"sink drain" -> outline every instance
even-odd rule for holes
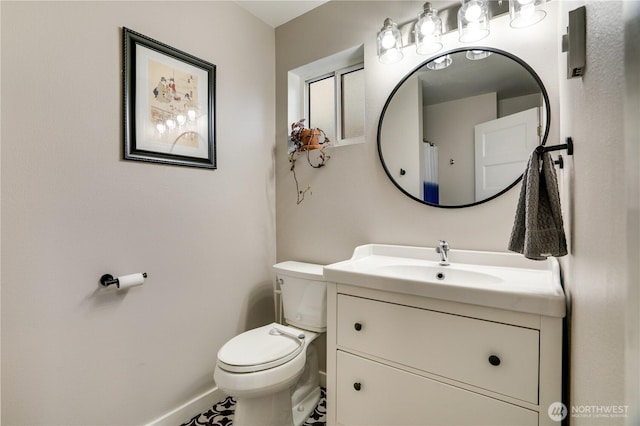
[[[436,278],[439,280],[444,280],[445,278],[445,274],[443,272],[439,272],[436,274]]]

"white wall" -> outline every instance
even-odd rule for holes
[[[372,2],[354,1],[338,1],[325,4],[276,29],[276,150],[278,260],[291,258],[325,263],[344,259],[350,256],[356,245],[373,242],[432,246],[440,239],[447,239],[453,248],[506,250],[518,196],[518,187],[488,203],[465,209],[442,209],[423,205],[402,194],[386,176],[378,157],[376,137],[379,117],[387,97],[400,79],[426,59],[416,54],[413,47],[404,48],[405,58],[399,64],[383,65],[377,60],[375,40],[385,18],[390,17],[401,24],[415,19],[424,2],[416,1]],[[331,158],[323,169],[295,168],[299,178],[311,184],[314,192],[299,205],[295,203],[295,185],[289,169],[286,152],[287,123],[287,71],[329,55],[364,43],[366,99],[366,143],[330,149]],[[557,58],[547,52],[558,50],[560,41],[556,36],[556,15],[551,7],[550,16],[533,29],[518,31],[509,29],[507,16],[492,20],[493,32],[482,44],[512,52],[533,66],[539,74],[549,93],[552,111],[558,111],[558,91]],[[559,143],[558,116],[552,118],[549,143]],[[447,48],[461,47],[455,33],[442,37]],[[535,34],[535,45],[531,40]]]
[[[212,376],[217,350],[227,339],[245,329],[273,320],[270,266],[275,262],[274,93],[274,30],[231,2],[1,2],[2,77],[2,424],[130,425],[147,423],[215,385]],[[122,161],[121,30],[122,25],[217,65],[217,141],[218,167],[216,171]],[[97,288],[102,273],[124,274],[145,271],[150,275],[145,285],[122,293]]]
[[[375,138],[379,113],[395,83],[423,59],[407,48],[404,62],[386,67],[375,58],[375,35],[387,15],[402,23],[414,19],[424,2],[331,2],[283,26],[274,31],[233,4],[222,2],[41,2],[1,2],[2,282],[2,424],[142,424],[210,387],[215,353],[223,342],[243,329],[271,319],[270,265],[274,262],[274,178],[277,182],[277,258],[327,262],[348,258],[355,245],[371,242],[428,245],[443,237],[457,248],[506,251],[519,188],[480,206],[455,211],[424,206],[402,195],[388,179],[379,162]],[[563,55],[559,51],[567,13],[580,3],[549,2],[549,16],[536,28],[535,44],[527,38],[527,32],[507,31],[505,19],[492,20],[492,35],[482,43],[515,53],[538,71],[551,97],[551,145],[572,134],[577,151],[560,176],[572,254],[562,260],[565,280],[572,305],[571,404],[621,404],[637,400],[637,370],[626,375],[624,329],[628,330],[627,354],[637,355],[638,324],[625,323],[625,316],[637,321],[636,301],[625,301],[626,294],[637,296],[637,208],[624,198],[623,181],[636,190],[638,183],[629,181],[639,161],[624,154],[638,152],[634,139],[625,147],[623,130],[622,2],[593,2],[588,2],[588,68],[584,79],[564,80]],[[121,161],[120,26],[126,26],[218,65],[218,171],[209,171]],[[313,194],[297,207],[286,154],[287,118],[287,71],[365,42],[367,106],[367,143],[332,150],[332,159],[319,171],[298,166],[299,176],[312,182]],[[123,294],[99,291],[97,281],[103,272],[123,274],[144,269],[151,275],[145,285]],[[572,424],[611,423],[611,419],[573,419]],[[459,47],[453,36],[444,36],[447,47]],[[276,133],[276,170],[271,166]],[[274,77],[276,82],[274,128]]]
[[[414,20],[425,2],[417,1],[331,1],[276,29],[276,156],[277,260],[297,260],[325,264],[349,258],[355,246],[368,243],[381,243],[434,246],[439,239],[446,239],[454,248],[506,251],[514,217],[519,188],[515,188],[491,202],[464,209],[446,209],[427,206],[411,199],[398,190],[388,178],[379,159],[376,138],[380,114],[389,95],[399,80],[425,60],[410,47],[405,49],[403,62],[390,65],[380,64],[376,54],[376,35],[386,17],[391,17],[400,24]],[[312,195],[307,194],[302,204],[296,206],[296,191],[287,156],[287,135],[290,124],[287,120],[287,72],[320,59],[362,44],[364,49],[366,109],[365,114],[365,143],[329,149],[331,158],[322,169],[312,169],[298,162],[296,173],[299,181],[312,186]],[[552,111],[558,111],[558,91],[557,58],[547,53],[560,47],[556,36],[556,13],[552,6],[549,16],[531,31],[512,31],[505,16],[492,20],[493,30],[484,45],[512,52],[534,67],[546,86]],[[559,143],[557,116],[551,120],[549,143]],[[461,47],[455,33],[443,36],[444,45],[452,49]],[[530,48],[532,36],[540,48]]]
[[[2,352],[2,341],[1,337],[2,321],[1,285],[2,267],[2,262],[0,261],[0,355]],[[2,43],[2,30],[1,32],[2,24],[2,8],[0,4],[0,47]],[[2,394],[2,386],[0,385],[0,422],[1,424],[2,412],[2,406],[1,402]],[[2,213],[1,204],[1,195],[0,197],[0,238],[2,234],[1,229],[1,222]],[[0,154],[2,150],[1,147],[2,135],[1,124],[2,120],[0,119]],[[0,82],[1,80],[2,58],[0,54]],[[0,83],[0,99],[2,99],[2,86]],[[0,382],[2,384],[2,372],[0,367]],[[0,101],[0,117],[1,117],[2,106]],[[1,172],[0,174],[0,195],[1,193]],[[0,155],[0,172],[1,170],[1,153]],[[2,244],[0,244],[0,258],[1,260],[1,248]],[[0,356],[0,365],[1,367],[1,354]]]
[[[416,56],[412,48],[405,48],[405,59],[396,65],[383,65],[376,60],[375,37],[385,17],[391,17],[401,24],[413,20],[424,2],[329,2],[300,18],[276,29],[276,151],[278,259],[296,259],[320,262],[331,262],[349,257],[354,246],[370,242],[433,246],[439,238],[447,239],[454,248],[505,251],[514,216],[519,185],[497,199],[475,207],[457,210],[428,207],[411,200],[397,190],[384,174],[377,155],[376,138],[377,123],[385,100],[397,81],[424,59]],[[625,323],[625,299],[628,289],[637,288],[637,269],[632,267],[640,257],[637,241],[637,210],[625,201],[625,180],[637,175],[625,171],[625,151],[622,101],[624,97],[622,1],[587,2],[588,62],[585,78],[566,81],[565,54],[561,53],[561,37],[566,28],[567,12],[582,3],[567,1],[547,3],[548,17],[529,32],[510,30],[502,17],[492,21],[492,33],[482,44],[512,52],[531,65],[540,76],[550,96],[551,122],[549,145],[563,143],[566,136],[573,136],[576,146],[575,154],[560,173],[563,206],[570,238],[571,254],[562,260],[565,283],[571,303],[570,405],[625,405],[625,327],[637,338],[639,325]],[[332,53],[365,42],[367,143],[333,150],[328,167],[307,174],[314,188],[313,194],[297,207],[286,155],[286,71]],[[572,424],[611,424],[612,419],[594,418],[572,418]],[[452,34],[443,37],[446,47],[453,48],[460,46]],[[626,346],[629,354],[638,354],[636,341]],[[627,379],[627,389],[638,388],[637,380]],[[626,160],[631,166],[637,168],[637,160]],[[629,302],[627,309],[639,306],[637,302]],[[637,403],[637,392],[629,397]],[[636,226],[628,218],[634,214]],[[627,317],[638,320],[630,311]],[[612,420],[621,425],[624,419]]]
[[[475,125],[497,119],[497,92],[488,93],[427,106],[424,111],[425,137],[431,142],[435,143],[438,147],[439,202],[443,205],[460,205],[471,204],[476,201],[475,164]],[[455,162],[451,165],[450,160]]]
[[[558,28],[565,29],[569,11],[586,3],[587,27],[587,63],[584,77],[565,80],[566,68],[560,68],[562,105],[562,134],[572,136],[577,149],[565,172],[564,199],[568,208],[571,254],[562,262],[567,291],[571,301],[571,313],[570,388],[572,405],[625,405],[625,399],[625,302],[627,285],[638,286],[627,274],[627,261],[637,263],[640,254],[627,251],[626,239],[634,237],[625,216],[625,178],[624,110],[623,106],[625,77],[624,62],[623,2],[568,2],[561,2],[564,19]],[[611,418],[575,418],[573,424],[611,424]]]
[[[423,175],[421,166],[423,131],[422,108],[422,90],[421,83],[418,77],[414,75],[405,81],[395,94],[385,113],[387,120],[381,130],[381,139],[387,142],[382,150],[387,169],[406,192],[419,199],[423,199]],[[404,175],[400,173],[401,169],[405,171]]]
[[[632,407],[628,424],[640,424],[640,280],[640,227],[640,119],[640,51],[637,47],[640,43],[640,2],[628,2],[624,4],[625,32],[625,169],[627,237],[626,241],[627,253],[627,268],[626,319],[625,360],[626,404]]]

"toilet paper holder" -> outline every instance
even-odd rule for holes
[[[115,284],[117,288],[120,288],[120,284],[119,279],[118,277],[114,277],[110,274],[105,274],[100,277],[100,282],[103,287],[107,287],[111,285]],[[146,279],[147,277],[147,273],[143,271],[142,276],[142,277]]]

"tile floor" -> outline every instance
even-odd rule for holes
[[[235,407],[235,401],[232,397],[228,397],[223,401],[216,403],[212,408],[207,411],[195,416],[190,420],[180,426],[229,426],[233,424],[233,419]],[[313,412],[304,424],[304,426],[322,426],[326,425],[326,398],[325,389],[321,387],[321,399]]]

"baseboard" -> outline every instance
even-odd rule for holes
[[[216,403],[225,399],[227,395],[216,387],[214,387],[189,401],[177,408],[167,413],[144,426],[177,426],[186,422],[198,414],[205,412]]]
[[[144,426],[177,426],[186,422],[198,414],[205,412],[216,403],[224,400],[227,395],[216,387],[214,387],[189,401],[177,408],[148,423]],[[320,371],[319,376],[320,386],[326,389],[326,372]]]

